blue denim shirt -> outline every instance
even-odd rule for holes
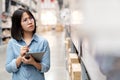
[[[45,52],[45,54],[44,54],[40,63],[41,63],[42,67],[41,71],[37,70],[38,69],[34,67],[34,66],[26,64],[21,63],[21,64],[19,68],[17,68],[16,63],[16,59],[20,54],[20,46],[19,46],[15,44],[18,44],[22,46],[25,46],[26,44],[24,40],[22,39],[19,41],[14,40],[16,39],[11,38],[11,40],[9,42],[7,46],[7,50],[6,63],[6,69],[8,72],[13,74],[12,76],[12,80],[45,80],[44,73],[45,72],[47,72],[49,70],[50,66],[50,50],[49,45],[47,40],[35,34],[34,35],[29,46],[29,47],[32,53],[33,52]]]

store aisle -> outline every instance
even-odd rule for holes
[[[51,52],[51,66],[50,70],[46,73],[45,74],[46,80],[69,80],[67,76],[68,76],[67,74],[65,60],[65,48],[64,39],[65,41],[64,36],[64,32],[48,31],[50,32],[46,32],[41,34],[40,35],[44,37],[48,40],[50,46]],[[5,67],[5,55],[6,51],[5,53],[6,46],[2,46],[5,48],[3,50],[1,48],[2,51],[0,51],[0,57],[1,55],[0,62],[0,80],[9,80],[11,79],[11,75],[6,72]]]
[[[68,80],[66,68],[65,59],[65,50],[64,39],[65,41],[64,36],[64,32],[48,31],[50,32],[43,33],[43,35],[42,36],[46,38],[49,42],[50,47],[51,51],[51,67],[49,71],[50,72],[48,72],[44,75],[46,75],[46,80]]]

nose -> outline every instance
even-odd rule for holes
[[[32,23],[32,19],[28,19],[28,24],[31,23]]]

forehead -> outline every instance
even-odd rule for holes
[[[22,15],[22,18],[24,18],[31,17],[29,16],[31,15],[26,12],[25,11]]]

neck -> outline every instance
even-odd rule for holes
[[[27,45],[29,45],[31,41],[33,34],[34,33],[24,33],[23,37]]]

